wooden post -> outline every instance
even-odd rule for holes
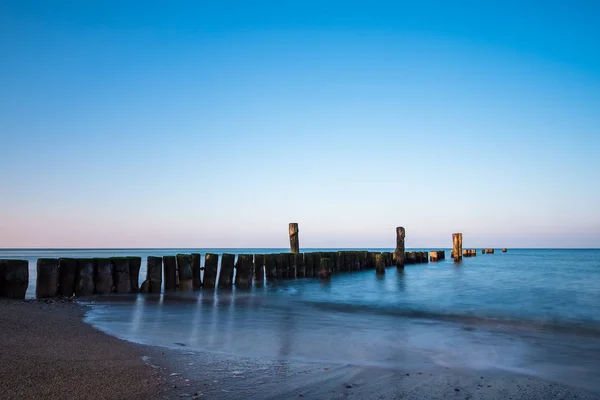
[[[265,255],[261,254],[255,254],[254,257],[254,280],[256,284],[260,284],[264,282],[264,273]]]
[[[202,286],[201,273],[201,254],[197,253],[191,253],[191,264],[192,274],[193,290],[200,290]]]
[[[383,255],[379,253],[375,253],[375,264],[376,274],[381,275],[385,274],[385,265]]]
[[[455,262],[460,262],[462,259],[462,233],[453,233],[452,236],[453,243],[452,258],[453,256]]]
[[[305,277],[309,277],[309,278],[314,276],[314,262],[313,253],[303,253],[303,259],[305,271]]]
[[[81,258],[77,260],[76,274],[74,290],[75,295],[79,297],[82,296],[89,296],[94,294],[94,265],[92,259],[87,259]],[[126,272],[129,274],[129,271]]]
[[[280,253],[277,260],[277,278],[281,280],[282,279],[288,279],[289,273],[289,261],[290,257],[288,256],[292,253]]]
[[[131,293],[135,293],[139,292],[139,274],[141,266],[141,257],[135,256],[128,257],[129,261],[130,279],[131,289]]]
[[[304,261],[304,257],[302,253],[297,253],[295,254],[294,255],[294,261],[296,272],[296,278],[302,278],[306,277],[306,267]]]
[[[177,288],[177,273],[176,256],[163,256],[164,282],[164,291],[166,292],[171,291],[175,291]]]
[[[177,254],[176,257],[178,275],[179,279],[178,290],[184,292],[188,292],[193,290],[192,264],[191,255],[189,254]]]
[[[399,268],[403,268],[405,263],[405,229],[402,227],[396,227],[396,236],[397,236],[395,253],[394,254],[396,266]]]
[[[219,277],[218,286],[219,288],[228,289],[232,287],[233,283],[233,279],[235,263],[235,254],[222,253],[220,274]]]
[[[218,254],[207,253],[205,256],[205,263],[203,281],[203,288],[214,289],[217,281],[217,274],[219,258]]]
[[[146,293],[160,293],[162,284],[162,257],[148,256],[147,261],[147,266],[146,279],[142,285],[141,292]]]
[[[290,223],[289,226],[290,248],[290,252],[293,253],[299,253],[299,232],[298,223]]]
[[[244,289],[248,288],[252,286],[252,277],[253,255],[249,254],[239,254],[235,266],[236,271],[235,278],[235,284],[236,288]]]
[[[327,258],[322,258],[321,257],[320,262],[319,276],[321,280],[330,279],[331,275],[331,260]]]
[[[131,289],[130,273],[129,264],[129,257],[113,257],[111,258],[114,288],[114,292],[119,294],[130,293]]]
[[[59,258],[59,289],[58,293],[62,296],[69,297],[73,296],[74,291],[75,279],[77,268],[77,260],[72,258]]]
[[[41,258],[37,260],[37,265],[36,298],[47,298],[56,297],[58,292],[58,270],[59,264],[58,259]]]
[[[0,297],[5,297],[15,299],[25,299],[29,281],[29,266],[27,260],[14,260],[0,260]]]
[[[438,251],[430,251],[429,255],[430,259],[430,262],[437,262],[438,260]]]
[[[108,258],[93,258],[94,268],[94,290],[95,294],[105,295],[111,293],[113,289],[113,277],[111,260]]]
[[[266,254],[264,262],[265,262],[265,273],[267,282],[271,282],[276,281],[278,273],[278,267],[277,262],[278,254]]]

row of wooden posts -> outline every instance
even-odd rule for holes
[[[210,253],[205,254],[205,263],[201,268],[201,254],[197,253],[158,257],[147,256],[146,278],[139,287],[139,275],[142,257],[82,258],[41,258],[37,260],[36,298],[63,296],[79,296],[137,293],[160,293],[164,283],[164,291],[187,291],[218,288],[227,289],[234,287],[241,289],[249,288],[253,283],[274,282],[281,280],[315,277],[328,280],[333,274],[375,269],[379,273],[385,273],[385,268],[396,264],[393,252],[340,251],[332,252],[257,254],[239,254],[236,259],[234,254],[225,253],[221,255]],[[25,260],[0,260],[0,297],[24,298],[29,282],[29,263]],[[428,263],[427,252],[406,252],[405,264]]]
[[[453,233],[452,236],[453,243],[453,247],[451,252],[451,256],[457,263],[464,257],[474,257],[477,253],[477,249],[462,249],[462,233]],[[483,249],[481,251],[482,254],[494,254],[494,248],[489,248]],[[502,252],[507,252],[507,248],[502,248]]]
[[[36,298],[62,296],[87,296],[97,294],[160,293],[164,284],[164,291],[187,291],[218,288],[227,289],[233,286],[240,289],[249,288],[254,283],[259,284],[281,280],[314,277],[329,279],[332,274],[373,269],[379,274],[385,273],[385,267],[396,266],[403,269],[405,265],[440,261],[445,259],[445,252],[441,250],[426,252],[405,251],[405,230],[402,226],[396,229],[396,250],[392,252],[345,251],[300,253],[298,223],[291,223],[289,227],[290,253],[268,254],[238,254],[237,261],[234,254],[222,253],[219,271],[219,254],[205,253],[204,267],[201,267],[201,254],[197,253],[158,257],[148,255],[146,277],[140,288],[139,274],[142,261],[141,257],[86,258],[41,258],[37,260]],[[24,298],[29,284],[29,263],[25,260],[0,260],[0,297]],[[475,256],[475,250],[462,250],[462,234],[453,234],[453,245],[452,256],[456,262],[464,256]]]

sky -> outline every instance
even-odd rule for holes
[[[395,247],[395,227],[405,226],[407,247],[451,247],[451,233],[463,232],[464,247],[600,247],[600,4],[593,1],[290,1],[2,0],[0,8],[0,248],[153,247],[288,247],[288,222],[299,222],[301,247]]]

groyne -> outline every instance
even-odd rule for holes
[[[136,256],[101,258],[41,258],[37,260],[36,298],[42,298],[120,294],[138,293],[185,292],[220,289],[247,289],[255,285],[268,284],[284,280],[315,278],[327,280],[338,274],[370,270],[384,275],[387,267],[403,269],[406,265],[445,261],[445,250],[423,251],[405,251],[406,230],[402,227],[396,228],[396,247],[394,252],[376,252],[352,250],[321,252],[300,252],[298,223],[291,223],[289,227],[290,251],[276,254],[234,254],[197,253],[168,255],[160,257],[148,256],[146,260],[146,276],[140,286],[138,281],[143,258]],[[27,260],[11,260],[0,260],[0,297],[21,299],[25,297],[29,283],[29,264]],[[462,258],[476,256],[476,249],[462,249],[462,233],[454,233],[452,255],[455,262],[461,262]],[[493,249],[483,249],[482,253],[493,254]]]

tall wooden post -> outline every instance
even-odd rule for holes
[[[397,239],[397,243],[394,255],[395,263],[398,268],[403,268],[405,263],[405,229],[402,227],[397,227],[396,230]]]
[[[298,223],[290,223],[289,226],[290,248],[290,252],[293,253],[299,253],[299,232]]]
[[[454,259],[455,262],[460,262],[462,259],[462,233],[454,233],[452,234],[453,246],[452,255]]]

